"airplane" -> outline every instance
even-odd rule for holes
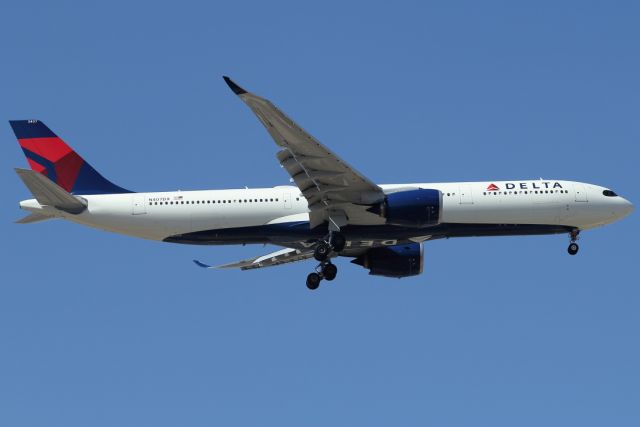
[[[194,260],[199,267],[254,269],[313,259],[320,263],[306,278],[306,287],[317,290],[322,280],[333,281],[338,270],[332,259],[347,256],[374,275],[399,278],[422,274],[424,264],[424,242],[450,237],[537,235],[567,233],[570,241],[567,251],[571,255],[577,254],[579,232],[617,221],[630,214],[635,207],[609,188],[587,183],[550,179],[472,182],[375,184],[304,130],[268,100],[247,91],[223,75],[228,86],[254,113],[278,146],[277,160],[290,176],[290,185],[272,187],[193,191],[133,192],[115,184],[105,178],[42,122],[37,120],[9,121],[31,168],[15,171],[35,198],[20,201],[20,208],[31,213],[16,222],[24,224],[59,218],[90,227],[156,241],[199,245],[272,244],[283,248],[272,253],[216,267]]]

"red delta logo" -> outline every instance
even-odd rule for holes
[[[499,187],[496,185],[492,183],[487,187],[487,191],[499,191]]]

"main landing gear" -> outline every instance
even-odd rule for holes
[[[331,252],[341,252],[344,248],[346,244],[346,240],[344,236],[340,233],[336,232],[331,232],[328,238],[324,240],[319,241],[314,251],[314,258],[320,262],[324,262],[329,256]]]
[[[337,267],[328,260],[332,252],[338,253],[345,249],[346,239],[341,233],[331,231],[327,239],[319,241],[314,251],[314,258],[321,263],[316,268],[316,272],[311,273],[307,276],[306,285],[308,289],[313,290],[317,289],[323,279],[329,281],[331,281],[335,279],[337,275]]]
[[[570,243],[567,250],[570,255],[575,255],[577,254],[579,250],[579,246],[576,242],[578,238],[579,232],[579,230],[575,229],[577,230],[572,230],[570,234]]]
[[[319,287],[321,280],[331,281],[335,279],[337,275],[337,269],[336,265],[330,262],[325,262],[318,265],[315,272],[311,273],[307,276],[306,285],[308,289],[313,290],[317,289]]]

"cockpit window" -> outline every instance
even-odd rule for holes
[[[618,195],[613,191],[609,190],[608,190],[604,190],[603,193],[603,195],[609,197],[614,197]]]

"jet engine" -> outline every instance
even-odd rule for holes
[[[400,245],[380,247],[373,248],[350,262],[360,265],[370,270],[370,275],[374,275],[399,278],[418,275],[422,273],[424,256],[422,243],[413,243]]]
[[[416,228],[420,228],[440,224],[442,205],[442,195],[441,191],[433,189],[415,189],[388,194],[383,202],[368,209],[368,211],[378,214],[385,218],[387,224]]]

